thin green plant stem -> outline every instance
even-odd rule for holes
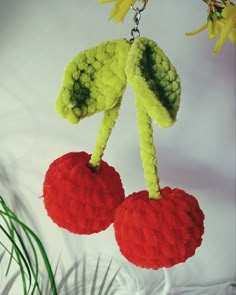
[[[28,275],[30,275],[30,270],[28,266],[27,262],[21,251],[15,242],[4,228],[0,224],[0,229],[3,231],[6,236],[10,241],[14,247],[16,251],[16,253],[15,251],[17,257],[15,258],[17,259],[20,270],[22,281],[23,286],[24,294],[27,294],[28,293],[26,280],[25,275],[25,273],[23,265],[21,261],[21,259],[22,259],[27,270]]]
[[[25,232],[25,234],[27,237],[30,244],[31,248],[32,249],[35,261],[35,267],[33,265],[31,261],[31,259],[23,240],[17,231],[16,230],[16,234],[24,252],[27,258],[29,265],[30,268],[34,278],[34,284],[31,291],[32,293],[33,294],[36,288],[37,288],[40,295],[42,294],[40,290],[39,283],[38,284],[39,269],[38,264],[39,266],[38,260],[37,253],[33,244],[27,232]],[[35,268],[35,270],[33,269]]]
[[[6,274],[7,276],[10,270],[10,268],[12,261],[12,260],[14,257],[14,252],[15,250],[12,244],[11,251],[10,253],[9,251],[10,256],[6,272]],[[7,222],[7,218],[5,216],[1,216],[1,217],[4,221],[7,227],[9,232],[11,231],[11,228],[8,221]],[[15,261],[17,261],[16,259]]]
[[[10,241],[12,246],[12,252],[11,250],[10,260],[8,264],[7,270],[7,274],[9,271],[8,267],[9,269],[12,260],[11,260],[15,252],[16,257],[20,270],[22,281],[22,282],[24,293],[25,294],[28,292],[31,286],[31,275],[30,270],[23,254],[20,249],[17,245],[15,241],[14,228],[13,230],[12,224],[7,213],[5,209],[6,209],[5,206],[2,205],[2,206],[6,213],[6,216],[2,215],[1,216],[3,220],[4,220],[8,230],[8,233],[1,225],[1,228],[2,230]],[[24,270],[23,264],[21,263],[21,259],[22,259],[26,268],[28,277],[29,285],[27,291],[26,274]]]
[[[95,295],[96,287],[98,273],[100,261],[100,256],[99,254],[97,261],[95,271],[93,277],[92,285],[91,290],[91,295]]]
[[[31,271],[30,273],[29,282],[29,291],[31,288],[32,295],[35,289],[38,284],[37,278],[38,276],[38,263],[37,254],[36,252],[33,244],[29,237],[29,241],[35,257],[35,263],[36,273],[35,275],[34,268],[34,267],[31,261],[31,258],[28,252],[24,242],[15,226],[14,226],[13,222],[10,221],[12,226],[12,231],[15,232],[16,237],[17,237],[23,252],[25,256],[28,263],[28,265]],[[33,287],[31,287],[32,285],[32,279],[31,272],[34,278],[34,283]],[[27,233],[26,234],[27,236]],[[15,241],[15,238],[14,239]],[[39,291],[40,293],[40,290]]]
[[[35,257],[38,257],[37,256],[37,253],[33,243],[32,240],[36,243],[37,246],[42,258],[48,274],[51,289],[52,295],[56,295],[57,294],[57,290],[53,273],[45,250],[40,240],[36,234],[26,225],[18,219],[18,218],[7,206],[2,198],[0,196],[0,202],[2,206],[5,211],[0,210],[0,216],[9,218],[12,224],[13,221],[17,223],[23,231],[27,237],[32,248]],[[16,253],[20,268],[21,272],[24,270],[20,259],[22,258],[24,262],[26,262],[27,268],[28,266],[27,271],[31,270],[33,274],[35,281],[34,288],[33,286],[33,291],[34,293],[36,287],[40,290],[38,286],[39,286],[37,280],[39,271],[38,270],[38,262],[37,258],[36,259],[36,273],[33,269],[32,264],[30,264],[30,269],[27,263],[27,260],[23,259],[23,257],[19,256],[19,254],[16,250]],[[22,278],[24,289],[24,294],[26,294],[26,281],[24,275]],[[19,248],[13,239],[11,239],[17,250],[19,250],[22,255],[23,255]],[[24,244],[22,240],[20,239],[20,243],[22,242],[21,247],[23,244],[23,248],[24,248]],[[3,226],[1,230],[4,230]],[[28,251],[25,249],[26,251],[25,255]],[[19,238],[21,236],[18,236],[18,240]],[[6,234],[8,233],[5,230]]]
[[[61,254],[60,254],[57,261],[56,266],[55,266],[53,274],[54,278],[56,278],[59,268],[59,263],[61,258]],[[46,286],[44,285],[45,290],[46,288],[45,293],[48,294],[49,292],[49,287],[50,289],[49,285],[50,287],[50,282],[51,281],[47,280]],[[59,286],[57,286],[57,289],[59,293]],[[43,285],[42,286],[43,288]]]
[[[6,216],[2,216],[2,220],[3,218],[6,224],[8,229],[8,230],[11,236],[12,240],[16,241],[15,237],[15,233],[20,243],[27,260],[27,267],[29,262],[29,269],[30,267],[31,261],[27,251],[26,250],[24,246],[24,244],[14,224],[11,219],[11,218],[14,214],[7,206],[3,200],[2,200],[1,204],[6,214]],[[28,275],[29,284],[28,291],[30,290],[32,282],[32,278],[31,273],[32,272],[28,271]],[[12,249],[12,255],[10,256],[10,260],[13,257],[15,249],[14,246],[14,244],[12,244],[13,248]],[[20,259],[20,257],[18,257],[18,253],[16,251],[17,258]],[[11,264],[11,261],[9,261],[9,264]],[[8,265],[8,269],[10,266],[11,265]],[[28,270],[28,268],[26,269]]]
[[[56,286],[53,273],[51,268],[50,263],[46,254],[46,252],[40,240],[37,236],[29,227],[19,220],[15,214],[6,206],[4,200],[3,203],[7,210],[7,215],[11,217],[11,219],[12,219],[18,223],[24,231],[25,233],[29,233],[33,238],[35,241],[37,245],[44,262],[45,266],[49,276],[50,284],[51,282],[51,287],[53,294],[57,294],[56,288]],[[0,213],[1,215],[1,210]],[[54,293],[55,291],[56,293]]]
[[[104,276],[103,279],[103,280],[100,286],[99,290],[98,295],[102,295],[102,293],[104,289],[104,288],[107,278],[112,262],[112,259],[111,259],[108,266]]]
[[[12,253],[0,240],[0,244],[6,252],[10,255],[12,255]],[[15,257],[12,257],[12,261],[13,259],[18,265],[18,262]],[[9,275],[7,274],[9,273],[5,273],[5,276]]]
[[[52,269],[49,261],[45,250],[40,240],[36,234],[29,228],[25,225],[21,225],[24,227],[28,230],[30,234],[34,239],[37,245],[41,255],[48,274],[50,283],[51,285],[51,289],[52,295],[57,295],[57,290],[55,281]]]
[[[120,270],[120,269],[119,267],[113,276],[104,294],[104,295],[108,295],[111,288]]]
[[[86,257],[84,254],[83,258],[83,262],[82,275],[82,295],[86,295]]]
[[[32,293],[32,295],[37,287],[39,294],[42,294],[40,290],[39,283],[38,284],[39,269],[38,265],[39,266],[37,254],[36,250],[32,241],[28,233],[22,227],[22,229],[30,244],[34,257],[34,262],[35,260],[34,267],[31,261],[31,258],[28,252],[24,242],[14,225],[12,222],[12,224],[19,241],[24,252],[32,272],[34,279],[34,284],[31,291]],[[9,212],[13,217],[14,213],[7,207],[6,206],[6,210],[7,214]]]

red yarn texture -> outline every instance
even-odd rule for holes
[[[204,215],[198,204],[196,199],[182,190],[166,187],[161,190],[162,199],[158,200],[150,200],[147,191],[141,191],[130,195],[125,200],[116,210],[114,221],[115,236],[121,252],[130,262],[140,267],[156,269],[164,267],[170,267],[178,263],[183,262],[190,257],[194,255],[196,249],[201,243],[204,230]]]
[[[79,234],[92,234],[106,229],[113,222],[115,209],[124,199],[124,192],[120,177],[113,167],[109,166],[106,162],[101,161],[99,172],[92,172],[88,165],[91,156],[84,152],[71,152],[55,160],[49,167],[44,179],[43,190],[44,203],[48,214],[55,223],[71,232]]]

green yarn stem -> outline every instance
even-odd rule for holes
[[[159,180],[157,172],[157,164],[156,153],[155,148],[153,142],[153,132],[152,125],[150,117],[144,108],[140,99],[138,97],[136,100],[137,116],[139,133],[139,137],[141,152],[140,152],[143,165],[145,179],[150,199],[160,199],[161,197],[159,184]]]
[[[121,106],[121,101],[119,101],[119,102],[116,106],[111,109],[104,112],[104,116],[102,122],[96,142],[91,158],[89,162],[90,167],[95,170],[99,170],[99,166],[105,149],[109,138],[113,128],[116,122],[116,120],[119,114],[120,104]]]

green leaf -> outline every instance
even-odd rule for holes
[[[119,103],[126,87],[125,65],[130,45],[128,41],[124,39],[118,39],[118,40],[103,42],[94,47],[79,53],[68,65],[65,70],[62,85],[56,103],[56,110],[59,115],[66,119],[71,123],[78,123],[81,119],[92,115],[97,112],[109,110]]]
[[[179,108],[181,87],[179,77],[173,65],[161,49],[157,45],[154,41],[143,38],[136,38],[133,42],[128,55],[125,72],[127,76],[127,80],[131,85],[137,97],[142,103],[143,106],[151,118],[161,127],[168,127],[172,126],[176,119],[177,112]]]

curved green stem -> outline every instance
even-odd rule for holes
[[[39,262],[37,253],[36,248],[40,253],[42,258],[46,269],[51,287],[51,294],[57,295],[57,289],[52,269],[46,253],[44,248],[39,238],[27,225],[20,221],[13,211],[5,204],[4,200],[0,196],[0,216],[4,221],[7,227],[6,230],[0,223],[0,229],[10,241],[12,245],[12,250],[8,252],[14,260],[18,263],[22,277],[23,289],[24,294],[34,294],[37,288],[37,294],[41,294],[43,293],[40,288],[38,280],[39,276]],[[28,247],[26,247],[26,243],[30,246],[33,253],[34,261],[31,260],[31,254],[28,250]],[[27,239],[25,244],[24,238],[20,235],[24,233]],[[8,272],[11,262],[10,259],[7,269]],[[26,278],[30,279],[29,280],[29,285],[27,286]],[[21,231],[21,233],[19,232],[17,226]],[[17,257],[14,257],[14,252]],[[33,277],[34,283],[32,280]],[[0,241],[0,245],[2,244]]]
[[[104,116],[102,122],[97,139],[91,158],[89,162],[90,167],[95,170],[95,171],[99,169],[99,166],[105,149],[112,130],[116,122],[116,120],[119,114],[119,111],[121,103],[121,98],[119,102],[115,107],[111,109],[104,112]]]
[[[161,197],[159,185],[159,180],[157,170],[157,166],[156,153],[155,148],[153,142],[153,132],[152,128],[151,119],[146,111],[143,106],[141,101],[138,97],[136,100],[137,116],[139,133],[139,137],[141,152],[141,159],[143,164],[144,174],[149,195],[149,199],[160,199]]]

